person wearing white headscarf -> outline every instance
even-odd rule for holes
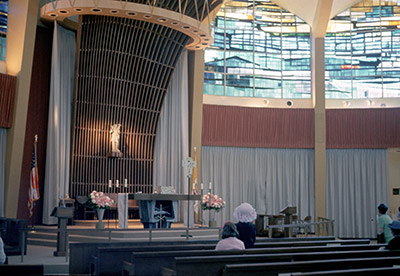
[[[236,227],[239,233],[239,239],[245,244],[245,248],[253,248],[256,238],[256,227],[252,222],[257,218],[257,214],[254,208],[248,203],[243,203],[237,207],[234,211],[233,215],[236,220],[238,220],[238,223],[236,223]]]

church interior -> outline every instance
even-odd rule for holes
[[[263,243],[281,242],[327,243],[341,240],[343,249],[369,251],[358,256],[398,258],[381,271],[375,266],[363,263],[357,268],[368,269],[369,276],[400,272],[387,267],[400,264],[400,255],[366,255],[379,249],[375,243],[381,227],[377,207],[382,203],[387,204],[387,214],[392,223],[400,219],[400,0],[27,0],[5,0],[0,2],[0,234],[6,243],[7,221],[11,220],[32,229],[53,229],[57,235],[56,256],[70,255],[69,273],[113,274],[110,267],[95,261],[80,270],[78,262],[72,258],[72,252],[80,252],[78,242],[69,244],[65,229],[89,228],[99,232],[112,228],[116,231],[133,228],[149,231],[180,229],[178,236],[187,238],[195,250],[211,250],[215,245],[196,244],[183,229],[211,231],[214,240],[220,238],[226,221],[235,221],[234,210],[244,202],[253,205],[258,217],[252,221],[257,229],[256,254],[266,254]],[[133,263],[135,253],[129,252],[130,264],[120,264],[128,275],[154,274],[185,275],[196,273],[177,255],[171,258],[176,270],[142,270]],[[240,267],[242,260],[219,268],[219,275],[264,274],[266,267]],[[113,254],[102,241],[96,250],[98,260],[110,259]],[[150,246],[183,246],[183,240],[168,244],[157,240]],[[146,264],[148,258],[139,254],[135,257]],[[123,231],[114,233],[123,240]]]

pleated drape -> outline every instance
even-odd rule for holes
[[[54,29],[50,92],[47,143],[45,178],[43,208],[43,224],[56,224],[58,220],[50,215],[54,207],[58,206],[60,198],[64,198],[68,192],[69,184],[70,152],[71,120],[71,115],[73,91],[74,77],[75,49],[75,33],[60,26],[55,22]]]
[[[188,77],[187,52],[185,49],[177,63],[171,83],[163,105],[158,127],[156,139],[156,143],[154,157],[154,186],[171,186],[175,188],[176,192],[184,194],[188,192],[187,178],[185,178],[184,172],[182,166],[182,160],[187,157],[189,153],[188,106]],[[181,202],[180,207],[180,215],[186,215],[186,202]]]
[[[233,220],[233,211],[240,203],[247,202],[254,206],[258,214],[277,214],[286,206],[296,206],[300,218],[314,215],[314,151],[307,149],[276,149],[254,148],[212,147],[202,146],[202,180],[206,187],[212,181],[213,192],[226,201],[226,206],[217,216],[218,225],[222,225],[225,220]],[[208,212],[204,212],[204,219],[208,221]]]
[[[377,224],[376,220],[377,210],[377,205],[383,202],[388,203],[388,167],[387,150],[359,149],[351,150],[327,150],[327,217],[335,220],[335,234],[340,237],[372,238],[376,237]]]

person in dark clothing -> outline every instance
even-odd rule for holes
[[[394,238],[390,240],[386,247],[386,249],[392,250],[396,250],[400,249],[400,221],[393,221],[389,226],[392,231]]]
[[[246,249],[249,248],[253,248],[256,238],[256,227],[252,222],[257,218],[257,214],[254,208],[248,203],[243,203],[236,208],[233,214],[234,218],[239,221],[236,223],[236,227],[239,233],[239,238],[244,244]]]

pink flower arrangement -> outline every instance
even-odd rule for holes
[[[208,193],[204,195],[202,201],[202,209],[205,210],[215,209],[217,212],[221,210],[224,206],[225,208],[225,201],[221,198],[216,195],[215,195]]]
[[[109,209],[112,204],[113,204],[113,200],[104,193],[102,192],[98,192],[94,190],[95,191],[92,191],[88,197],[88,203],[89,207],[96,209]]]

